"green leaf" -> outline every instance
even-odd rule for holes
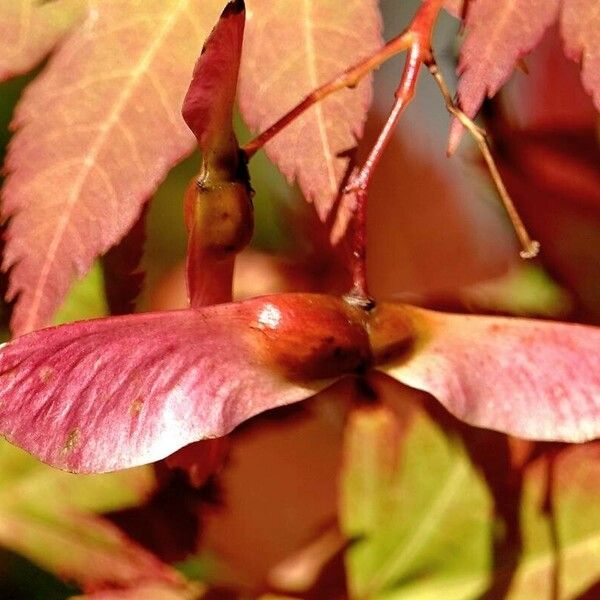
[[[154,488],[155,480],[152,469],[145,467],[101,475],[76,475],[54,469],[38,461],[28,454],[2,440],[0,444],[0,545],[26,557],[33,562],[51,572],[89,586],[109,584],[125,585],[142,577],[178,582],[178,576],[166,565],[128,539],[112,523],[92,513],[117,510],[134,506],[145,500]]]
[[[400,438],[400,428],[397,418],[389,408],[381,406],[356,409],[350,416],[344,444],[346,465],[343,481],[343,497],[347,505],[343,501],[342,514],[344,531],[350,537],[359,537],[377,533],[388,508],[392,508],[392,499],[389,493],[397,467]]]
[[[102,317],[108,315],[108,309],[104,287],[104,279],[102,269],[99,262],[96,261],[88,274],[82,279],[76,282],[72,287],[66,299],[53,320],[55,325],[81,320]]]
[[[571,303],[568,293],[556,284],[540,266],[527,264],[521,264],[501,277],[470,286],[461,291],[461,297],[474,312],[499,312],[522,316],[560,317],[568,313]]]
[[[97,475],[77,475],[52,468],[40,462],[27,453],[3,440],[0,443],[0,511],[11,510],[17,506],[37,506],[46,511],[61,508],[84,511],[105,512],[119,510],[135,506],[146,499],[154,489],[155,478],[151,467],[143,467]]]
[[[600,578],[600,444],[594,443],[569,448],[560,453],[553,462],[544,457],[536,461],[528,470],[525,482],[521,515],[523,544],[523,557],[515,576],[507,598],[513,600],[547,599],[555,597],[565,600],[577,597]],[[557,584],[559,593],[553,597],[553,587]]]
[[[342,479],[341,521],[343,530],[357,540],[349,549],[346,557],[351,598],[473,598],[485,588],[490,561],[491,517],[491,501],[487,489],[458,441],[448,436],[420,409],[400,419],[386,406],[357,409],[349,420],[345,444],[345,457]]]

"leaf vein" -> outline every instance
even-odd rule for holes
[[[307,63],[308,73],[311,84],[311,89],[317,88],[319,84],[317,75],[316,62],[317,58],[314,43],[312,28],[312,22],[310,10],[310,0],[303,0],[303,9],[304,37],[307,50]],[[329,142],[323,113],[322,102],[314,107],[314,112],[317,123],[319,134],[325,160],[330,190],[337,193],[337,182],[333,162],[334,159]]]

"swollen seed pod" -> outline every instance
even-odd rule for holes
[[[185,220],[194,252],[201,254],[205,257],[220,260],[235,255],[249,243],[253,232],[253,209],[249,191],[246,184],[235,181],[226,181],[210,185],[207,185],[200,179],[192,182],[186,193],[185,204]]]
[[[316,294],[281,294],[254,299],[240,306],[251,308],[253,314],[252,323],[245,336],[259,364],[268,365],[271,370],[280,372],[286,380],[307,382],[339,377],[352,372],[359,372],[369,367],[372,361],[368,335],[365,327],[366,315],[361,309],[351,306],[342,299],[331,296]]]
[[[204,152],[200,176],[193,180],[186,193],[184,207],[185,221],[188,233],[187,268],[188,291],[191,305],[197,307],[231,300],[232,281],[235,257],[250,242],[253,231],[253,218],[252,193],[245,158],[239,151],[233,137],[234,148],[223,153],[211,151]]]

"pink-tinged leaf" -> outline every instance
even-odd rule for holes
[[[9,299],[18,298],[12,321],[13,332],[20,335],[47,323],[75,277],[85,274],[95,257],[119,241],[135,220],[144,201],[150,196],[171,166],[193,149],[193,139],[179,114],[186,87],[198,49],[223,4],[218,0],[149,0],[132,6],[117,0],[107,0],[94,5],[85,23],[59,48],[46,69],[27,90],[16,111],[13,126],[16,130],[5,165],[9,174],[3,194],[2,214],[10,218],[3,269],[12,267]]]
[[[600,10],[597,0],[563,0],[561,19],[561,29],[565,44],[565,51],[568,57],[581,63],[582,68],[581,77],[585,89],[592,95],[596,108],[600,111]]]
[[[409,307],[394,307],[388,314],[411,319],[415,338],[412,346],[396,348],[397,358],[381,358],[385,363],[382,370],[405,384],[430,393],[452,413],[468,423],[529,439],[579,442],[600,436],[600,328],[579,325],[507,318],[442,314]],[[394,351],[393,345],[388,345],[384,353]],[[382,311],[381,318],[384,324],[386,311]]]
[[[86,3],[82,0],[55,0],[51,2],[43,2],[39,0],[0,0],[0,81],[25,72],[31,69],[47,55],[56,44],[85,13]]]
[[[135,506],[147,499],[156,484],[152,470],[148,467],[100,475],[74,475],[51,468],[4,441],[0,445],[0,545],[25,556],[43,568],[66,579],[74,580],[85,588],[95,588],[110,585],[123,585],[153,578],[175,583],[180,579],[172,570],[126,537],[111,523],[90,513],[94,511],[113,511]]]
[[[87,590],[110,586],[128,586],[144,580],[163,580],[176,583],[181,579],[174,570],[128,538],[114,525],[103,518],[70,510],[48,511],[42,508],[36,510],[29,508],[22,509],[17,506],[6,512],[0,506],[0,544],[7,546],[48,570],[70,580],[75,580]]]
[[[237,152],[237,145],[232,129],[233,104],[235,100],[245,21],[245,8],[243,0],[232,0],[226,6],[218,22],[206,42],[194,69],[193,78],[183,103],[182,116],[196,137],[203,152],[228,151]]]
[[[126,589],[120,589],[104,590],[93,593],[80,596],[75,596],[70,600],[182,600],[197,600],[203,597],[203,591],[201,586],[197,584],[179,585],[175,585],[162,582],[154,582],[150,583],[145,583]]]
[[[584,600],[593,600],[598,598],[600,571],[600,477],[600,444],[593,443],[568,447],[554,456],[541,456],[526,468],[521,504],[521,557],[506,597],[510,600],[526,600],[530,598],[551,598],[556,589],[560,589],[560,597]]]
[[[115,470],[161,459],[193,441],[225,435],[241,422],[266,409],[304,399],[343,374],[367,364],[369,349],[361,312],[332,297],[307,294],[289,294],[203,308],[120,317],[83,322],[35,332],[11,342],[0,351],[0,432],[11,441],[51,464],[69,470],[87,472]]]
[[[336,0],[291,0],[283,3],[270,0],[249,0],[245,42],[239,86],[240,107],[244,117],[253,130],[263,130],[302,100],[307,94],[382,45],[379,8],[376,0],[349,0],[341,6]],[[313,201],[321,219],[325,221],[338,194],[338,188],[348,166],[348,159],[339,155],[353,148],[361,135],[365,118],[371,99],[371,83],[366,79],[356,89],[341,91],[319,103],[286,128],[265,146],[267,153],[291,182],[296,179],[308,201]]]
[[[458,96],[461,108],[470,117],[474,117],[486,96],[492,98],[510,76],[518,59],[530,51],[537,45],[546,29],[556,18],[559,6],[559,0],[514,0],[510,2],[499,2],[495,0],[475,0],[468,8],[466,22],[467,36],[462,46],[458,70],[460,77],[458,88]],[[461,139],[463,127],[456,119],[452,123],[448,145],[450,153],[456,149]]]

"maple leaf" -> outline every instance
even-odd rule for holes
[[[12,267],[8,298],[18,297],[11,326],[16,335],[46,324],[75,277],[85,274],[95,257],[116,243],[133,224],[143,202],[150,196],[171,166],[193,149],[193,140],[178,112],[195,56],[222,3],[216,0],[200,3],[194,0],[152,0],[138,5],[132,18],[131,4],[110,0],[92,6],[83,24],[59,48],[42,74],[29,86],[16,110],[12,125],[16,130],[5,165],[9,174],[3,193],[2,215],[10,217],[3,268]]]
[[[460,77],[458,87],[458,96],[462,110],[470,117],[474,117],[486,96],[492,97],[506,81],[512,72],[518,59],[537,45],[546,29],[557,17],[560,0],[516,0],[509,2],[497,2],[493,0],[479,0],[471,3],[467,12],[466,23],[467,35],[461,49],[458,71]],[[463,127],[455,118],[452,125],[448,145],[450,153],[455,150],[461,138]]]
[[[600,571],[597,559],[600,536],[599,498],[600,444],[594,443],[573,446],[541,455],[521,467],[509,464],[505,472],[501,466],[502,454],[499,437],[462,428],[464,440],[432,419],[426,403],[405,388],[392,389],[370,375],[367,379],[377,398],[354,409],[348,420],[341,477],[340,521],[345,535],[357,541],[347,549],[345,559],[352,597],[453,598],[497,597],[519,600],[535,597],[551,597],[558,584],[563,598],[596,598],[598,584],[587,594],[581,593],[596,582]],[[508,549],[514,563],[493,552],[500,518],[503,503],[513,504],[516,531]],[[486,453],[493,462],[492,475],[502,501],[493,505],[480,471],[471,461]],[[474,435],[481,440],[466,454],[465,450]],[[441,420],[447,426],[447,414]],[[510,439],[511,444],[523,441]]]
[[[273,2],[269,0],[249,0],[246,38],[239,84],[241,113],[254,130],[264,129],[298,103],[311,91],[382,45],[379,8],[374,0],[344,2],[343,11],[335,0],[295,0],[287,2]],[[361,133],[371,99],[371,85],[368,79],[352,90],[345,90],[315,105],[266,145],[267,154],[290,180],[296,180],[307,199],[313,202],[322,221],[326,219],[338,194],[338,189],[349,163],[348,159],[340,156],[354,147]]]
[[[384,598],[399,594],[409,598],[431,597],[476,598],[484,591],[490,550],[489,540],[493,521],[490,494],[459,440],[445,432],[427,413],[417,393],[371,376],[366,380],[376,394],[375,401],[353,410],[350,414],[345,435],[343,467],[340,474],[341,486],[340,518],[342,531],[356,542],[347,549],[345,556],[351,598]],[[429,475],[423,477],[424,467]]]
[[[550,596],[555,588],[555,579],[564,598],[592,599],[597,596],[600,568],[597,558],[600,547],[600,516],[598,509],[600,498],[600,445],[596,442],[579,446],[568,447],[552,456],[543,456],[532,462],[525,471],[521,512],[521,527],[523,542],[522,556],[514,576],[508,597],[517,600],[529,598]],[[556,556],[560,556],[560,571],[556,571]]]
[[[568,57],[581,63],[582,67],[581,77],[584,88],[592,95],[596,107],[600,112],[600,12],[597,0],[562,0],[561,25],[561,30],[565,45],[565,51]]]
[[[81,0],[56,0],[50,3],[37,0],[0,0],[0,81],[27,72],[46,56],[57,43],[85,13],[85,2]]]
[[[9,299],[18,298],[12,323],[16,335],[45,325],[64,296],[74,277],[84,275],[94,258],[118,241],[133,223],[136,214],[170,167],[192,149],[191,140],[177,112],[193,59],[223,1],[213,0],[200,4],[191,0],[147,1],[131,20],[129,4],[111,0],[92,6],[86,19],[58,50],[43,74],[30,86],[16,112],[12,127],[17,128],[6,165],[9,176],[3,195],[3,215],[10,218],[3,268],[12,268]],[[352,112],[343,128],[332,126],[326,131],[326,143],[331,145],[328,168],[337,161],[334,154],[355,143],[351,131],[359,132],[370,92],[366,83],[350,98],[360,98],[343,104]],[[364,5],[350,12],[366,25],[361,45],[365,52],[379,43],[377,9],[374,3],[364,15]],[[330,50],[330,44],[342,47],[349,42],[317,25],[313,19],[307,22],[318,49]],[[347,17],[336,9],[327,20],[337,28],[339,20]],[[303,59],[312,58],[307,70],[315,67],[315,55],[304,50]],[[250,27],[248,48],[256,47],[254,29]],[[281,106],[273,101],[268,106],[274,117]],[[127,46],[127,52],[114,53],[114,46]],[[346,132],[344,147],[334,147],[341,137]],[[255,7],[260,11],[271,10],[267,4]],[[312,112],[321,118],[323,108],[319,107]],[[330,69],[319,65],[318,75]],[[306,78],[306,92],[314,79]]]
[[[0,481],[2,488],[0,495],[0,503],[4,510],[19,508],[24,510],[28,507],[56,511],[68,508],[85,513],[103,513],[130,508],[144,501],[154,492],[156,481],[152,469],[145,467],[126,470],[111,474],[78,476],[48,468],[30,455],[2,440],[0,444]]]

